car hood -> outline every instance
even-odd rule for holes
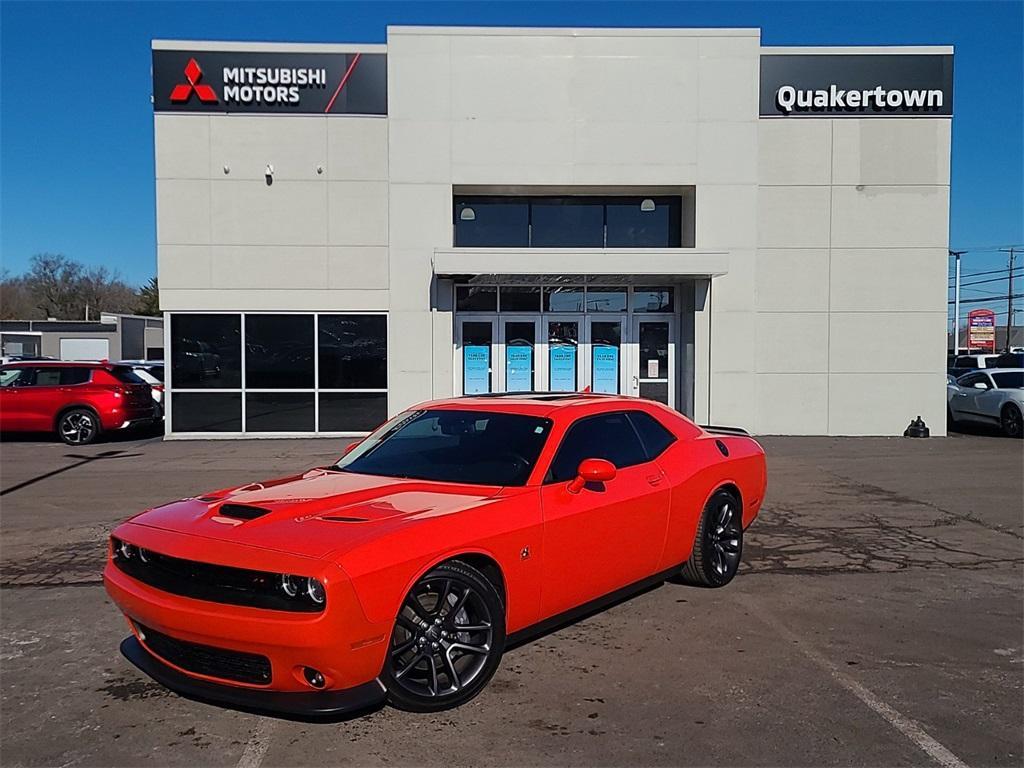
[[[503,489],[491,486],[474,486],[364,475],[318,469],[300,475],[223,490],[166,504],[146,511],[131,519],[133,524],[310,557],[324,558],[339,555],[369,538],[425,518],[456,513],[481,504],[490,503],[503,494]]]

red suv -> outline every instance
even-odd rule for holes
[[[81,445],[91,443],[103,432],[151,423],[155,417],[151,388],[134,374],[130,366],[96,363],[26,361],[0,367],[0,432],[55,432],[66,444]]]

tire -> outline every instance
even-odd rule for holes
[[[77,446],[87,445],[95,441],[101,430],[99,419],[94,412],[86,408],[72,408],[61,414],[57,422],[57,434],[65,444]]]
[[[1000,419],[1000,424],[1003,434],[1008,437],[1019,439],[1024,437],[1024,418],[1019,407],[1012,403],[1005,404],[1001,412]]]
[[[490,581],[474,568],[456,560],[437,565],[421,578],[405,598],[395,623],[381,677],[391,705],[404,710],[416,712],[435,712],[461,706],[476,696],[488,683],[499,665],[505,644],[505,609],[500,595]]]
[[[741,504],[734,494],[720,489],[714,493],[705,506],[698,525],[690,558],[683,567],[680,575],[684,582],[696,586],[717,588],[727,585],[736,574],[742,555],[743,536]]]

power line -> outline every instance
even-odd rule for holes
[[[964,283],[961,283],[961,288],[964,288],[968,286],[984,284],[996,282],[1003,282],[1010,278],[1009,273],[1007,276],[987,279]],[[1024,268],[1017,268],[1013,274],[1015,276],[1020,276],[1021,272]]]
[[[1008,273],[1010,271],[1006,266],[998,269],[967,273],[962,273],[961,278],[969,277],[974,277],[987,275]],[[956,277],[952,275],[947,279],[952,280]],[[1021,267],[1017,269],[1024,269],[1024,267]]]
[[[991,302],[1024,298],[1024,293],[1015,294],[980,298],[964,299],[959,300],[961,304]],[[950,305],[955,303],[954,299],[947,302]]]

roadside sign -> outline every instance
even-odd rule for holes
[[[986,349],[991,352],[995,353],[995,313],[988,309],[976,309],[968,313],[968,341],[967,345],[969,349]]]

